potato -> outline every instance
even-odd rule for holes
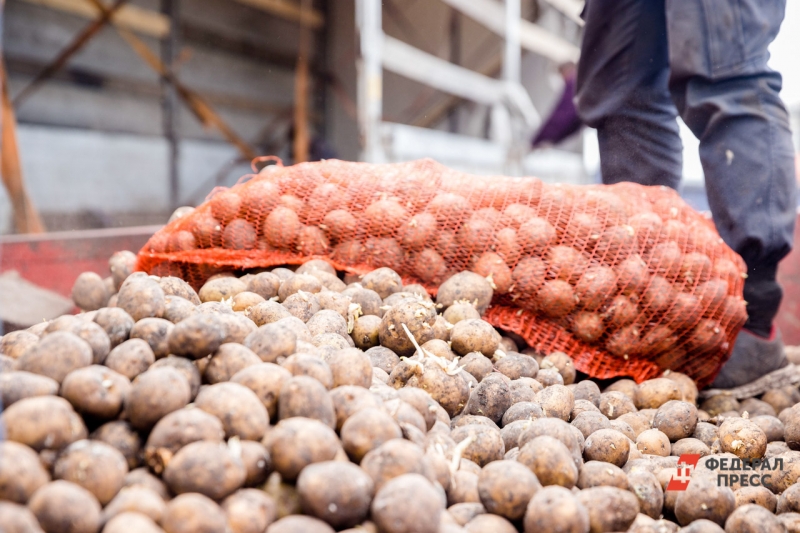
[[[452,479],[450,485],[450,490],[447,491],[447,505],[456,505],[466,503],[479,503],[481,499],[478,489],[478,474],[467,470],[458,470],[456,473],[451,475]]]
[[[444,498],[438,493],[430,482],[421,475],[412,473],[399,476],[387,482],[383,487],[379,488],[371,505],[371,517],[381,532],[392,533],[437,533],[439,526],[440,516],[444,510]],[[408,508],[414,508],[414,513],[407,513]]]
[[[198,366],[191,361],[182,357],[171,355],[158,360],[151,366],[149,370],[167,367],[174,368],[180,372],[186,379],[190,387],[190,397],[194,400],[201,384],[201,375]]]
[[[530,402],[534,401],[538,392],[542,390],[543,386],[536,380],[532,378],[522,377],[512,381],[509,385],[509,389],[511,396],[511,400],[512,406],[520,402]]]
[[[8,371],[4,372],[0,372],[0,401],[3,407],[7,408],[12,404],[25,398],[40,396],[57,395],[59,388],[59,384],[51,378],[41,375],[23,371]]]
[[[174,324],[175,324],[189,317],[195,310],[195,305],[181,297],[167,295],[165,298],[165,310],[163,316],[164,319]]]
[[[3,411],[0,415],[0,422],[5,427],[6,439],[27,445],[37,451],[45,449],[58,450],[78,440],[86,437],[87,431],[83,421],[73,410],[68,401],[62,398],[51,396],[40,396],[23,399],[15,403]]]
[[[681,533],[723,533],[724,531],[721,527],[714,522],[704,519],[699,519],[691,523],[687,526],[681,529]]]
[[[253,292],[245,291],[234,296],[232,302],[233,310],[237,312],[242,311],[246,311],[255,305],[257,305],[265,301],[264,297]]]
[[[710,455],[711,453],[710,447],[698,439],[692,438],[684,438],[672,443],[670,455],[677,456],[679,457],[685,454],[697,454],[701,456]]]
[[[621,433],[613,429],[601,429],[591,434],[586,440],[584,447],[584,457],[587,461],[592,460],[606,461],[620,467],[622,467],[628,459],[630,447],[628,438]],[[667,443],[667,456],[669,451],[669,447]]]
[[[672,442],[691,436],[694,432],[697,425],[697,410],[694,405],[684,401],[670,400],[660,406],[653,420],[653,427],[663,432]],[[646,381],[641,385],[646,385]],[[642,389],[640,386],[640,393]]]
[[[535,533],[539,531],[556,531],[574,533],[584,533],[589,531],[589,516],[587,510],[568,489],[558,486],[548,486],[538,491],[528,504],[524,519],[524,533]]]
[[[268,414],[271,419],[275,420],[277,415],[277,404],[281,389],[286,382],[293,376],[289,371],[279,366],[272,363],[259,363],[261,364],[246,367],[239,371],[230,378],[231,382],[238,383],[245,386],[253,391],[267,410]]]
[[[257,365],[262,363],[261,359],[249,349],[240,344],[232,343],[227,343],[221,345],[212,356],[204,373],[204,377],[208,383],[213,384],[225,381],[229,381],[237,372],[247,367]]]
[[[738,457],[744,459],[755,459],[763,457],[766,450],[767,440],[766,435],[762,429],[754,423],[746,419],[740,418],[728,418],[724,420],[719,429],[719,440],[722,451],[732,453]]]
[[[124,512],[115,516],[108,521],[103,528],[103,533],[123,533],[131,530],[135,530],[139,533],[163,533],[163,529],[158,526],[154,520],[138,512]]]
[[[330,427],[335,427],[336,417],[332,400],[324,386],[313,378],[305,376],[298,376],[290,379],[284,383],[279,394],[278,408],[278,418],[282,420],[293,417],[305,417],[319,420]]]
[[[158,422],[150,433],[144,450],[145,460],[152,470],[158,474],[162,473],[165,466],[180,449],[188,444],[197,441],[221,442],[225,438],[225,433],[222,423],[218,418],[198,408],[183,408],[168,414]]]
[[[188,404],[191,398],[191,391],[188,380],[179,370],[169,367],[164,367],[149,370],[138,376],[133,382],[125,402],[125,411],[132,426],[137,429],[143,430],[151,428],[159,420],[164,416]]]
[[[568,385],[568,387],[573,393],[574,401],[583,400],[588,401],[595,406],[599,405],[601,391],[595,382],[586,380],[580,382]],[[569,361],[571,365],[571,359]]]
[[[335,432],[328,426],[316,420],[300,417],[295,417],[290,419],[282,420],[268,433],[264,442],[272,459],[275,470],[280,473],[283,479],[291,481],[297,478],[298,474],[308,465],[314,463],[333,460],[341,446]]]
[[[366,519],[374,491],[372,479],[361,469],[349,462],[328,461],[310,465],[302,471],[297,481],[297,486],[304,512],[323,520],[338,529],[355,525]]]
[[[269,525],[277,519],[277,511],[276,504],[270,496],[258,489],[240,489],[225,499],[222,503],[222,507],[226,514],[231,533],[263,533]]]
[[[25,351],[39,342],[39,337],[28,331],[21,330],[8,332],[0,338],[0,353],[4,354],[13,359],[19,359]]]
[[[599,408],[595,406],[595,404],[587,400],[576,399],[570,418],[571,420],[575,420],[577,416],[585,412],[591,412],[600,413]],[[574,394],[575,390],[576,389],[572,389]]]
[[[169,336],[175,326],[167,320],[159,318],[146,318],[137,322],[130,330],[130,339],[144,339],[157,359],[169,355],[170,351],[169,342]]]
[[[137,278],[130,278],[125,281],[120,288],[117,298],[116,306],[122,309],[126,312],[136,321],[148,317],[160,317],[163,315],[165,306],[165,296],[163,291],[157,282],[148,277],[139,277]]]
[[[201,302],[212,302],[225,300],[233,297],[238,294],[247,290],[247,284],[236,277],[219,277],[221,278],[211,279],[204,284],[200,289],[198,293]]]
[[[506,376],[510,379],[515,380],[521,377],[535,378],[538,371],[538,365],[534,358],[526,355],[510,353],[500,359],[495,366],[498,371]]]
[[[173,354],[187,356],[195,359],[199,359],[213,353],[223,342],[226,332],[224,325],[218,316],[211,314],[195,314],[175,325],[168,335],[169,352]]]
[[[373,315],[382,317],[384,314],[382,298],[374,291],[359,286],[346,289],[341,294],[350,298],[354,304],[359,304],[363,315]]]
[[[492,285],[493,290],[500,294],[505,294],[509,292],[513,284],[512,276],[512,272],[503,257],[494,252],[484,252],[477,260],[473,268],[474,272],[486,278]]]
[[[681,392],[675,381],[665,378],[658,378],[647,380],[638,385],[635,401],[637,409],[657,408],[671,400],[679,400],[681,396]]]
[[[315,356],[299,353],[287,358],[281,365],[288,370],[295,376],[304,375],[315,379],[324,385],[327,390],[333,388],[333,376],[330,368],[327,363]]]
[[[92,311],[105,307],[110,296],[103,279],[97,274],[93,272],[83,272],[76,280],[72,288],[72,298],[76,305],[78,307],[84,311]]]
[[[572,419],[571,424],[579,430],[583,435],[585,439],[594,432],[600,429],[610,429],[611,425],[609,421],[605,416],[598,412],[582,412]]]
[[[389,440],[402,438],[402,433],[400,427],[391,416],[376,408],[368,408],[352,414],[343,424],[341,428],[341,436],[344,449],[353,461],[360,462],[367,453],[377,448]]]
[[[637,497],[632,493],[619,488],[602,486],[587,488],[577,493],[576,498],[588,511],[590,528],[591,532],[626,531],[634,521],[639,511],[639,503]]]
[[[27,506],[35,516],[42,529],[48,532],[65,531],[72,533],[93,533],[99,530],[101,508],[96,498],[88,491],[82,487],[68,481],[58,480],[47,484],[38,489],[32,496]]]
[[[656,519],[661,516],[664,500],[664,494],[658,480],[654,474],[648,471],[642,470],[628,472],[627,477],[627,489],[636,496],[639,501],[639,506],[640,512],[652,518]]]
[[[333,387],[337,387],[345,385],[356,385],[368,388],[372,382],[372,368],[369,357],[365,355],[363,351],[353,348],[345,348],[347,349],[338,350],[329,355],[324,357],[331,369],[333,377]]]
[[[536,306],[538,310],[546,316],[552,318],[563,318],[574,310],[578,302],[578,297],[575,295],[571,285],[565,281],[558,279],[545,282],[536,294]]]
[[[723,412],[730,411],[738,411],[740,405],[737,399],[733,395],[726,393],[722,393],[708,398],[701,404],[700,408],[714,417]]]
[[[684,526],[698,519],[707,519],[719,525],[724,524],[729,515],[735,510],[735,496],[730,488],[717,486],[715,476],[693,476],[686,490],[679,492],[675,501],[675,515],[679,523]]]
[[[110,368],[98,365],[91,366],[75,370],[66,376],[63,382],[60,394],[72,404],[76,411],[86,416],[92,416],[101,419],[108,419],[116,417],[123,407],[123,403],[131,388],[130,380]]]
[[[782,533],[786,530],[778,518],[768,510],[759,505],[753,504],[747,504],[737,508],[732,512],[725,522],[725,527],[726,531],[750,531]]]
[[[505,452],[504,442],[498,429],[478,424],[468,424],[457,428],[452,431],[451,436],[455,442],[459,443],[463,441],[468,441],[469,443],[463,451],[463,457],[468,459],[476,463],[480,466],[484,466],[490,462],[502,459]]]
[[[207,441],[197,441],[188,444],[179,449],[172,459],[167,463],[163,476],[165,481],[173,493],[179,494],[196,492],[217,500],[221,500],[242,486],[246,478],[246,471],[239,452],[234,445]]]
[[[43,467],[37,454],[31,448],[13,441],[0,442],[0,500],[4,500],[22,504],[26,504],[33,493],[50,481],[50,475]]]
[[[269,426],[269,419],[266,409],[254,392],[239,383],[224,382],[214,384],[200,390],[194,403],[199,408],[215,416],[221,420],[227,437],[237,436],[245,440],[260,440]]]
[[[91,365],[93,357],[90,345],[75,334],[64,331],[57,331],[47,335],[36,344],[27,349],[17,360],[17,366],[18,370],[30,372],[48,377],[61,383],[68,374],[74,370]]]
[[[575,381],[576,371],[573,365],[571,358],[562,352],[552,352],[541,361],[540,368],[544,369],[555,368],[562,377],[565,385],[570,385]]]
[[[480,313],[484,313],[492,299],[493,291],[491,285],[485,278],[473,272],[464,271],[449,278],[440,286],[437,295],[436,303],[441,304],[444,308],[448,308],[455,303],[461,301],[473,302]]]
[[[614,294],[616,290],[616,275],[611,268],[603,266],[598,266],[594,267],[590,267],[582,274],[575,287],[575,294],[579,301],[579,305],[590,312],[596,310],[605,304]]]
[[[493,368],[492,362],[480,352],[472,352],[465,355],[460,359],[459,364],[466,372],[475,377],[476,380],[480,381],[492,372]]]
[[[162,523],[163,528],[166,533],[225,533],[227,524],[225,513],[215,502],[202,494],[192,493],[186,493],[178,496],[168,502]]]
[[[293,316],[299,319],[304,323],[309,321],[315,314],[321,310],[319,302],[313,294],[301,291],[289,296],[283,301],[283,305],[289,312]]]
[[[749,419],[763,430],[766,436],[768,442],[783,441],[784,439],[784,426],[776,416],[760,415]]]
[[[286,322],[274,323],[264,325],[248,335],[244,340],[243,344],[257,355],[265,362],[276,362],[280,358],[288,356],[295,353],[298,337],[297,332],[290,323]]]
[[[122,284],[134,270],[137,262],[137,255],[128,250],[115,252],[109,259],[109,267],[114,283],[116,290],[119,290]]]
[[[176,296],[184,299],[195,305],[199,305],[201,302],[195,290],[185,281],[177,277],[169,276],[161,278],[158,283],[166,296]]]
[[[166,508],[166,504],[160,495],[152,489],[142,486],[135,486],[131,487],[124,487],[120,491],[102,511],[101,518],[101,523],[107,523],[119,515],[127,516],[128,513],[134,513],[145,516],[154,522],[159,523],[162,519]]]
[[[600,403],[599,408],[601,412],[611,420],[613,420],[627,413],[635,412],[636,408],[633,402],[628,396],[621,392],[617,391],[603,392],[600,397]]]
[[[334,529],[329,526],[324,522],[312,517],[296,515],[286,516],[275,522],[267,529],[267,533],[334,533]]]
[[[145,487],[151,489],[161,497],[165,501],[171,497],[165,484],[158,478],[153,475],[144,467],[130,471],[125,477],[123,487]]]
[[[436,313],[435,307],[430,303],[426,302],[406,302],[393,307],[386,312],[381,321],[379,328],[379,335],[380,343],[400,356],[412,356],[416,349],[402,326],[405,325],[418,343],[423,344],[433,338],[432,327],[435,321]]]
[[[454,352],[460,355],[465,355],[471,352],[479,352],[488,357],[492,356],[499,346],[499,337],[494,329],[489,323],[479,319],[460,320],[453,328],[450,335],[451,342],[451,346]]]
[[[414,444],[407,440],[391,439],[367,452],[361,460],[361,467],[372,479],[378,490],[390,480],[404,474],[413,473],[422,474],[433,479],[433,473],[421,447]]]
[[[447,509],[447,514],[451,515],[457,524],[462,526],[469,522],[478,515],[485,514],[486,510],[482,504],[477,502],[465,502],[452,505]]]
[[[122,343],[111,351],[104,362],[105,366],[116,374],[123,376],[129,380],[134,378],[148,369],[155,361],[155,357],[148,343],[143,340],[138,338],[134,338]],[[74,371],[70,374],[74,374],[79,371]]]
[[[541,485],[535,475],[523,465],[513,461],[500,460],[489,464],[482,470],[478,480],[478,489],[481,501],[488,511],[512,520],[517,520],[523,517],[528,503],[533,495],[540,489]]]
[[[479,414],[487,417],[496,423],[500,422],[507,409],[511,406],[510,393],[507,381],[502,375],[493,374],[486,377],[473,392],[469,394],[469,399],[464,410],[465,414]]]
[[[124,456],[115,448],[99,441],[81,440],[71,444],[61,452],[54,466],[54,477],[75,483],[92,493],[102,505],[110,502],[123,486],[124,477],[128,471],[127,462]]]
[[[572,320],[571,326],[571,330],[578,339],[588,343],[593,343],[599,340],[605,332],[605,327],[602,316],[598,313],[585,311],[576,313]]]
[[[104,423],[88,436],[93,440],[103,442],[117,449],[125,457],[129,469],[133,469],[139,466],[141,462],[141,453],[142,443],[140,438],[127,421],[119,420]]]
[[[734,491],[737,508],[749,504],[755,504],[763,507],[773,513],[775,513],[779,500],[770,490],[762,486],[750,486],[746,487],[742,487]],[[785,491],[781,497],[782,499],[789,491]]]
[[[521,436],[531,425],[531,420],[526,419],[512,420],[504,425],[500,433],[504,443],[505,450],[508,451],[519,446],[519,440]]]
[[[771,405],[756,398],[749,398],[742,401],[739,409],[742,414],[747,412],[750,418],[761,415],[766,415],[775,417],[777,414]]]
[[[475,517],[470,522],[465,525],[463,529],[459,528],[456,531],[465,531],[468,533],[516,533],[516,529],[513,524],[506,519],[493,514],[484,514]]]
[[[671,451],[670,440],[665,434],[657,429],[649,429],[639,434],[636,438],[636,443],[638,450],[644,454],[655,455],[663,457],[669,456]]]
[[[251,319],[257,326],[261,326],[279,321],[281,319],[293,316],[286,307],[274,301],[266,301],[251,307],[245,312],[245,316]]]
[[[540,404],[546,416],[559,418],[565,421],[569,420],[569,417],[574,405],[574,397],[571,390],[562,385],[552,385],[539,392],[536,396],[536,402]]]
[[[578,478],[578,471],[570,451],[561,441],[551,436],[542,435],[534,438],[523,444],[520,438],[521,447],[517,461],[529,468],[544,486],[559,485],[568,488],[575,486]]]

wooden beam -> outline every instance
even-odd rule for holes
[[[0,175],[2,175],[2,181],[8,192],[12,205],[13,217],[16,229],[20,233],[41,233],[45,231],[45,227],[28,194],[23,178],[16,135],[16,120],[8,93],[7,76],[4,64],[0,63],[0,80],[2,96],[2,109],[0,122],[2,122],[2,139],[0,145]]]
[[[125,5],[111,17],[114,24],[133,31],[160,39],[164,38],[169,34],[170,18],[158,12],[131,5]],[[101,15],[101,11],[89,0],[23,0],[29,3],[68,13],[88,19],[96,19]]]
[[[293,159],[295,164],[307,161],[309,156],[308,107],[309,85],[309,57],[311,53],[312,39],[311,29],[307,26],[301,26],[300,31],[300,38],[295,79]],[[301,0],[301,7],[305,12],[311,8],[311,0]]]
[[[122,7],[127,0],[115,0],[115,2],[110,8],[104,8],[99,17],[95,19],[63,49],[55,59],[49,64],[26,86],[20,92],[13,100],[14,106],[19,106],[39,87],[66,64],[71,57],[81,49],[108,23],[115,12]]]
[[[317,29],[323,26],[325,22],[324,17],[319,11],[312,9],[306,11],[302,9],[300,5],[289,0],[235,0],[238,2],[282,18],[299,23],[312,29]]]

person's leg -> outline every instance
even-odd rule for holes
[[[787,112],[780,99],[781,76],[767,67],[768,46],[777,33],[783,18],[784,0],[666,0],[671,73],[669,85],[681,116],[700,141],[700,154],[705,176],[710,208],[718,231],[727,244],[742,256],[749,269],[744,291],[749,318],[731,356],[714,385],[729,388],[741,384],[786,364],[779,338],[772,341],[772,324],[781,301],[782,291],[776,280],[777,263],[791,250],[796,212],[796,192],[792,145]]]
[[[576,106],[580,117],[588,125],[597,129],[603,182],[608,184],[629,181],[650,185],[663,185],[678,188],[682,171],[682,146],[676,120],[677,112],[668,91],[668,51],[664,0],[588,0],[584,12],[586,23],[578,69]]]

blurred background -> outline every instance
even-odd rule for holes
[[[483,174],[536,175],[547,181],[595,183],[599,161],[594,131],[571,124],[554,137],[541,129],[554,109],[569,95],[581,34],[581,0],[176,0],[5,0],[2,10],[2,53],[5,75],[2,168],[7,187],[0,190],[0,234],[163,224],[176,206],[199,204],[214,186],[230,186],[250,170],[250,160],[257,155],[278,155],[285,163],[326,158],[395,162],[429,156],[456,168]],[[784,74],[783,98],[791,110],[795,135],[800,129],[800,2],[789,2],[783,28],[772,48],[772,67]],[[684,195],[696,208],[706,208],[696,138],[684,127]]]

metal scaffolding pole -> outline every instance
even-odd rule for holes
[[[379,163],[385,160],[380,139],[380,125],[382,118],[382,65],[383,41],[381,0],[356,0],[356,10],[359,45],[359,57],[357,61],[358,81],[359,131],[363,147],[362,160],[368,162]]]

